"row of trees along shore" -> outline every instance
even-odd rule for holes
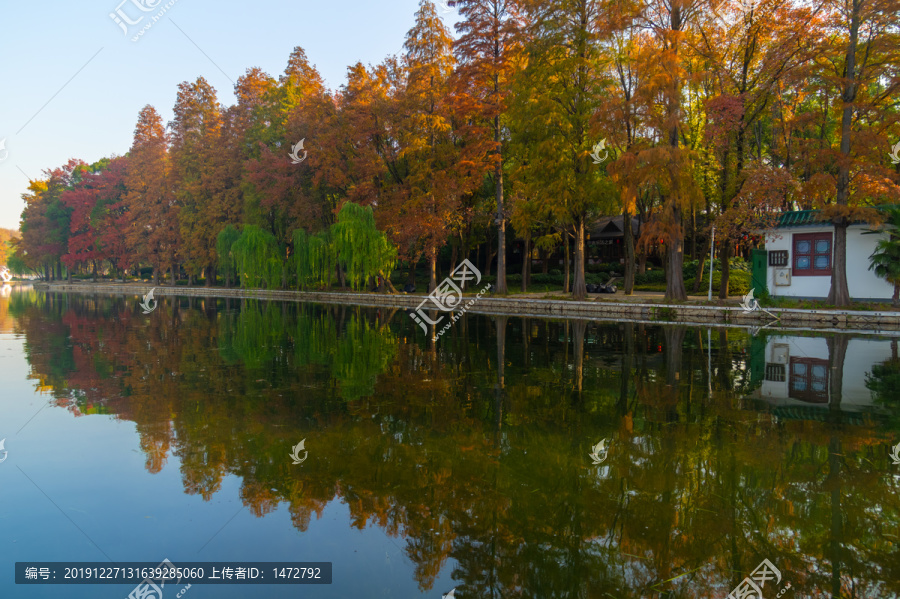
[[[625,226],[625,292],[634,288],[635,256],[660,247],[667,272],[667,298],[686,299],[682,268],[685,251],[702,258],[709,252],[710,228],[715,225],[723,265],[721,297],[727,297],[729,255],[748,233],[769,226],[782,209],[815,208],[835,227],[835,252],[830,304],[848,305],[846,234],[849,222],[878,220],[871,206],[899,201],[900,166],[892,165],[888,149],[900,136],[897,95],[900,84],[900,0],[825,0],[815,3],[786,0],[450,0],[460,15],[455,38],[432,2],[421,2],[401,53],[373,66],[351,65],[339,90],[329,90],[301,47],[295,49],[278,79],[250,67],[234,86],[236,104],[224,107],[205,78],[179,84],[173,120],[166,126],[157,110],[148,104],[140,113],[129,153],[88,164],[74,159],[29,184],[15,259],[58,278],[62,267],[97,269],[104,260],[115,270],[151,265],[155,282],[184,270],[191,280],[204,273],[207,285],[239,271],[242,284],[280,286],[340,283],[359,287],[403,261],[411,268],[424,259],[433,291],[440,275],[439,252],[451,246],[450,268],[482,247],[489,266],[496,255],[496,293],[507,293],[507,244],[520,244],[522,257],[574,247],[573,297],[584,298],[586,229],[600,215],[620,214],[644,223],[639,243]],[[300,139],[303,143],[298,164],[287,156]],[[527,285],[529,260],[523,261],[522,285]]]

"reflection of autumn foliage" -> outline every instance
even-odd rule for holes
[[[418,341],[407,316],[354,307],[246,303],[240,313],[236,302],[167,297],[151,315],[141,316],[134,300],[44,295],[9,300],[17,331],[24,334],[32,376],[51,388],[54,399],[77,414],[86,414],[90,403],[136,425],[150,473],[161,471],[170,452],[178,457],[185,491],[210,501],[228,475],[241,479],[240,501],[258,518],[286,503],[293,525],[302,532],[335,500],[346,503],[353,528],[377,526],[403,546],[421,590],[430,590],[442,569],[452,563],[461,595],[475,597],[589,596],[651,597],[670,590],[680,597],[724,596],[765,557],[776,564],[801,597],[832,586],[831,572],[858,597],[879,597],[900,591],[896,538],[900,536],[900,502],[874,416],[849,425],[838,408],[824,421],[780,421],[749,405],[748,335],[734,330],[708,336],[689,329],[472,317],[459,320],[437,348]],[[604,438],[611,440],[607,460],[592,466],[588,447]],[[303,438],[310,458],[293,466],[288,453]],[[498,352],[497,330],[505,335],[505,346]]]

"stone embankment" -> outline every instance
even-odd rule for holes
[[[720,306],[691,303],[648,303],[618,302],[601,296],[590,301],[555,300],[483,295],[466,311],[475,313],[548,318],[587,318],[604,320],[673,323],[696,325],[722,325],[761,328],[823,330],[877,333],[900,332],[900,312],[882,311],[783,309],[777,308],[748,312],[739,305]],[[339,304],[416,309],[425,299],[424,295],[238,289],[215,287],[154,287],[148,284],[84,283],[60,283],[35,283],[35,289],[48,291],[141,296],[153,289],[156,296],[255,298],[316,303]],[[464,297],[463,304],[476,297],[472,293]]]

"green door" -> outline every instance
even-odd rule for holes
[[[763,249],[753,249],[751,252],[751,286],[757,298],[767,293],[767,251]]]

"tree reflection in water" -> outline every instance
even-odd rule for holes
[[[185,492],[210,500],[228,474],[242,478],[241,500],[258,517],[287,502],[294,526],[302,532],[335,499],[348,504],[354,528],[374,523],[403,542],[421,590],[428,590],[449,562],[462,597],[723,597],[766,557],[800,595],[883,597],[900,592],[900,479],[886,449],[897,440],[896,339],[766,334],[753,338],[740,329],[701,330],[672,326],[466,315],[435,344],[402,311],[245,300],[161,298],[159,309],[147,316],[120,298],[15,292],[4,304],[15,330],[25,336],[32,379],[76,416],[103,413],[136,423],[149,472],[161,471],[172,454],[180,461]],[[315,459],[307,460],[302,484],[293,474],[286,451],[301,438],[315,438]],[[589,447],[605,437],[611,440],[608,459],[595,466],[588,457]],[[827,366],[826,388],[804,367]]]

